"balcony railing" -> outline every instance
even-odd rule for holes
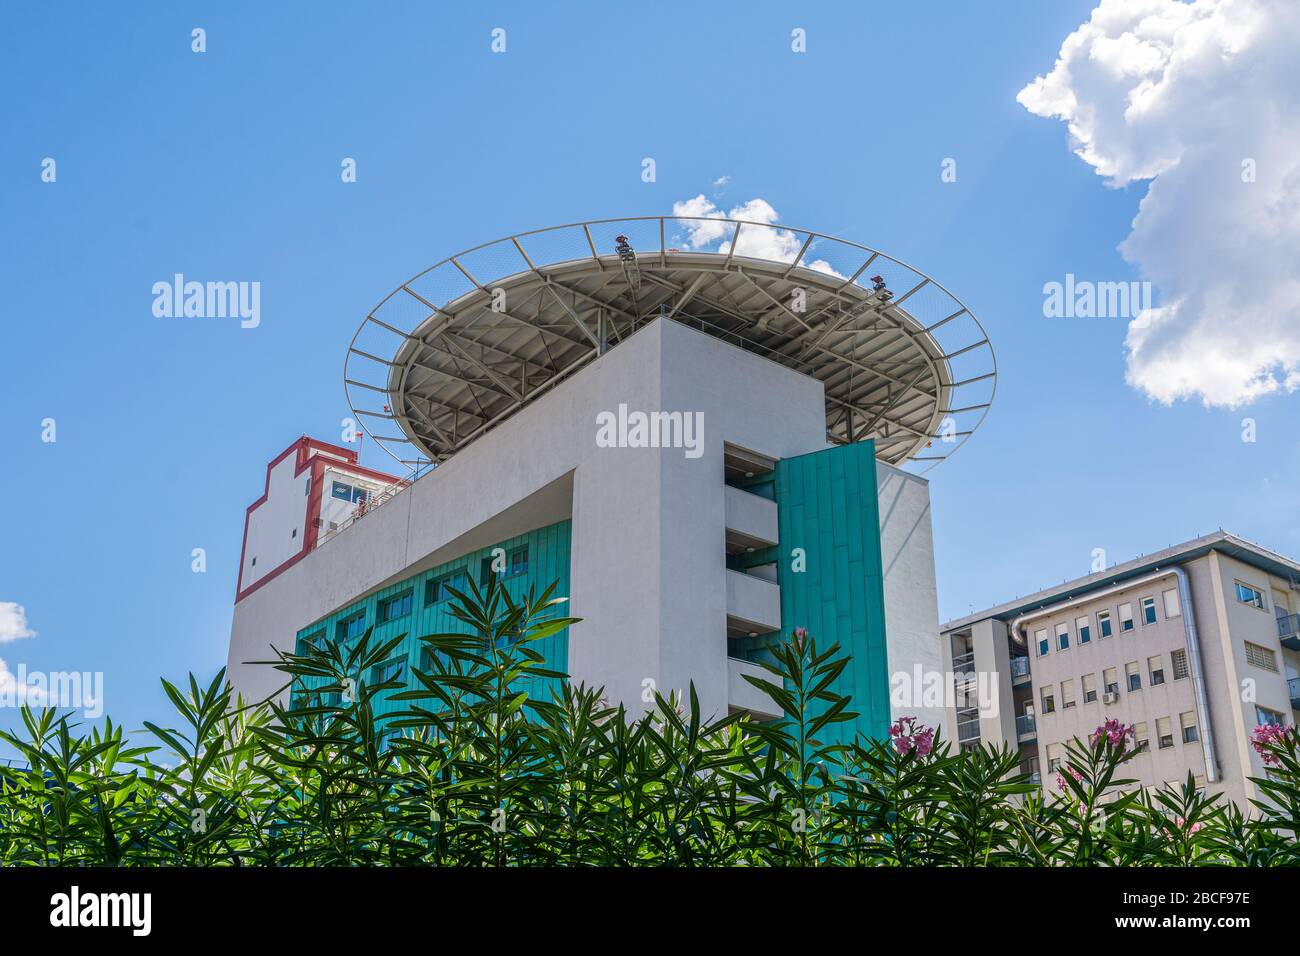
[[[980,738],[980,725],[978,717],[974,718],[976,719],[964,721],[959,720],[957,724],[958,743],[964,743],[976,741]]]
[[[1287,681],[1290,699],[1294,708],[1300,709],[1300,678],[1292,678]]]
[[[1036,738],[1036,723],[1034,715],[1020,715],[1016,717],[1016,727],[1018,740],[1023,741]]]
[[[1010,659],[1010,670],[1013,683],[1028,679],[1030,675],[1030,659],[1026,656],[1017,656]]]
[[[1300,614],[1290,614],[1276,618],[1280,642],[1284,647],[1294,650],[1300,650]]]
[[[953,667],[954,671],[960,673],[975,672],[974,655],[973,650],[953,657]]]

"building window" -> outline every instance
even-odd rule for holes
[[[362,610],[337,622],[336,629],[336,640],[343,641],[356,637],[363,633],[366,613]]]
[[[1155,600],[1152,596],[1142,599],[1142,614],[1144,626],[1156,623],[1156,609]]]
[[[1116,668],[1106,668],[1103,672],[1103,676],[1104,692],[1113,698],[1117,698],[1119,693],[1119,686]]]
[[[1038,649],[1038,656],[1043,657],[1048,655],[1050,648],[1046,629],[1040,629],[1035,631],[1035,637]]]
[[[1134,740],[1135,752],[1140,753],[1147,751],[1149,748],[1148,727],[1145,722],[1138,722],[1134,724]]]
[[[351,500],[355,503],[364,503],[368,500],[369,494],[367,490],[359,486],[353,488]]]
[[[1107,638],[1112,636],[1112,626],[1111,615],[1109,611],[1098,612],[1097,619],[1099,634],[1100,638]]]
[[[1085,704],[1097,701],[1097,694],[1095,674],[1082,675],[1081,681],[1083,700]]]
[[[351,501],[353,488],[349,484],[339,481],[332,482],[332,497],[344,501]]]
[[[305,496],[310,496],[312,483],[312,479],[309,474],[306,479],[305,486]]]
[[[1061,745],[1057,744],[1049,744],[1047,748],[1048,772],[1053,773],[1057,772],[1061,764]]]
[[[1044,714],[1049,714],[1055,711],[1054,695],[1052,687],[1044,687],[1041,692],[1041,696],[1042,710]]]
[[[510,551],[506,557],[503,568],[499,573],[500,578],[512,577],[526,573],[528,568],[528,547],[524,546]],[[493,573],[494,557],[490,556],[483,559],[481,565],[481,582],[485,584]]]
[[[1157,656],[1149,657],[1147,661],[1151,687],[1163,684],[1165,679],[1164,675],[1162,658],[1158,654]]]
[[[1078,636],[1078,641],[1080,645],[1086,644],[1090,642],[1091,635],[1090,620],[1087,616],[1076,619],[1076,629]]]
[[[413,605],[413,590],[409,588],[402,592],[379,601],[377,612],[377,620],[380,624],[395,620],[410,613]]]
[[[1180,714],[1180,721],[1183,743],[1193,743],[1198,741],[1198,731],[1194,715],[1191,711]]]
[[[1188,671],[1186,651],[1182,649],[1176,649],[1171,652],[1172,669],[1174,680],[1180,680],[1188,677]]]
[[[315,631],[298,639],[295,653],[299,656],[304,656],[313,649],[320,649],[325,639],[326,633],[325,628],[320,628]]]
[[[257,557],[253,555],[251,562],[251,567],[255,567],[257,563]]]
[[[1276,711],[1258,705],[1256,706],[1257,718],[1257,724],[1262,725],[1272,725],[1285,726],[1285,721],[1284,715]]]
[[[452,588],[465,594],[468,590],[468,576],[464,568],[427,581],[425,587],[424,606],[427,607],[450,600],[453,596]]]
[[[1127,685],[1130,692],[1141,691],[1141,680],[1140,673],[1137,662],[1128,662],[1126,666]]]
[[[1075,707],[1073,680],[1066,680],[1061,682],[1061,689],[1062,709],[1069,709]]]
[[[1119,612],[1120,628],[1121,632],[1125,632],[1133,630],[1134,625],[1131,604],[1126,603],[1119,605]]]
[[[1164,591],[1163,594],[1164,614],[1166,619],[1175,618],[1181,616],[1181,609],[1178,591],[1175,587]]]
[[[1166,749],[1173,746],[1173,739],[1170,717],[1161,717],[1156,720],[1158,747],[1161,749]]]
[[[1069,632],[1067,624],[1059,624],[1056,628],[1057,643],[1058,649],[1063,651],[1069,649]]]
[[[1277,667],[1275,656],[1272,650],[1247,641],[1244,645],[1247,664],[1276,673]]]
[[[1264,598],[1262,592],[1255,588],[1237,581],[1235,585],[1236,597],[1239,602],[1261,609],[1265,609]]]
[[[406,662],[404,657],[391,659],[373,666],[370,672],[370,681],[372,685],[378,685],[386,683],[397,678],[403,669]]]

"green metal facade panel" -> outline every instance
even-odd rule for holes
[[[862,441],[778,461],[773,484],[778,510],[780,548],[778,565],[783,629],[788,635],[796,627],[806,627],[822,649],[836,642],[851,660],[833,687],[836,693],[852,697],[851,709],[861,714],[856,721],[832,725],[825,732],[829,740],[848,741],[859,732],[871,737],[884,738],[890,721],[889,690],[875,451],[873,442]],[[794,571],[792,556],[797,547],[806,553],[806,570]]]
[[[570,584],[571,521],[565,520],[468,554],[391,585],[297,632],[298,644],[324,629],[331,639],[336,638],[339,624],[361,614],[360,632],[374,624],[373,642],[381,643],[401,634],[407,635],[394,651],[391,659],[400,659],[407,685],[415,683],[410,677],[412,668],[420,666],[421,636],[438,633],[466,633],[471,629],[451,614],[449,600],[425,605],[426,583],[461,571],[480,583],[483,565],[495,548],[502,548],[509,557],[523,547],[527,549],[527,568],[523,572],[503,577],[502,583],[512,598],[521,599],[533,587],[538,594],[555,582],[554,597],[568,597]],[[568,628],[531,645],[545,656],[548,668],[568,673]],[[401,596],[408,588],[412,591],[411,611],[387,622],[376,624],[379,608],[386,600]],[[519,687],[535,697],[549,698],[554,680],[531,677]],[[394,712],[407,705],[377,700],[375,710],[377,716]],[[548,614],[570,614],[566,604]],[[363,681],[371,675],[358,675]]]

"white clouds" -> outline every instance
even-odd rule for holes
[[[1162,403],[1198,396],[1206,405],[1237,406],[1273,392],[1300,388],[1300,4],[1287,0],[1102,0],[1088,21],[1065,40],[1052,71],[1025,87],[1016,99],[1033,114],[1066,120],[1075,152],[1115,187],[1143,179],[1151,182],[1121,251],[1156,287],[1164,304],[1133,319],[1127,332],[1128,381]]]
[[[0,644],[36,636],[36,632],[27,627],[26,615],[24,607],[14,602],[0,602]]]
[[[716,252],[724,254],[730,251],[734,227],[721,220],[730,219],[764,224],[740,228],[735,255],[786,262],[794,262],[807,236],[774,226],[780,217],[772,205],[762,198],[755,198],[736,206],[725,213],[701,193],[690,199],[673,203],[672,215],[676,217],[706,217],[706,219],[681,223],[686,233],[684,241],[688,249],[699,250],[719,241]],[[841,275],[825,260],[804,258],[800,266],[834,276]]]

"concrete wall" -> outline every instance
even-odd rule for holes
[[[888,659],[892,684],[901,672],[914,684],[917,666],[922,673],[947,674],[951,664],[945,662],[940,643],[929,483],[924,479],[878,461],[877,469]],[[945,727],[949,736],[952,732],[944,704],[913,699],[909,704],[892,706],[893,717],[911,714],[930,727]]]

